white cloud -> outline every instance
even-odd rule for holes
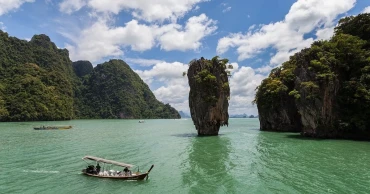
[[[120,48],[130,46],[133,51],[143,51],[151,48],[154,44],[154,38],[153,31],[156,27],[152,27],[140,24],[136,20],[132,20],[122,27],[113,27],[108,25],[109,21],[105,19],[98,19],[92,26],[82,30],[79,35],[75,36],[66,32],[62,32],[63,35],[71,40],[74,44],[66,44],[66,48],[70,51],[70,56],[72,60],[88,60],[95,62],[105,57],[117,57],[123,55],[123,50]]]
[[[21,5],[28,2],[31,3],[35,1],[36,0],[0,0],[0,16],[9,12],[13,10],[14,10],[18,9]]]
[[[69,13],[80,10],[83,6],[87,6],[97,12],[101,12],[117,14],[122,11],[126,11],[131,12],[132,16],[136,18],[151,22],[154,21],[162,21],[166,20],[175,21],[180,17],[184,16],[187,12],[197,7],[195,5],[202,2],[209,1],[207,0],[183,0],[179,1],[175,0],[157,0],[155,1],[141,0],[81,0],[63,0],[59,5],[61,12]]]
[[[265,76],[258,74],[256,74],[254,70],[250,67],[247,67],[243,66],[239,69],[233,74],[230,80],[230,86],[232,94],[232,98],[234,96],[238,96],[253,95],[254,97],[254,91],[258,85],[260,85],[261,81],[265,78]]]
[[[231,93],[231,97],[229,103],[229,110],[230,114],[242,114],[244,113],[257,115],[257,110],[255,106],[256,105],[252,105],[252,101],[254,100],[256,87],[260,85],[261,82],[266,76],[257,73],[250,67],[243,66],[236,70],[231,77],[229,81],[230,85]]]
[[[5,32],[6,31],[6,27],[3,22],[0,22],[0,30],[4,31]]]
[[[145,82],[150,84],[154,80],[166,83],[171,85],[174,84],[183,83],[183,78],[182,73],[188,69],[188,65],[178,62],[169,63],[165,62],[155,64],[152,68],[153,69],[143,71],[139,70],[135,70]]]
[[[204,37],[213,33],[217,28],[216,21],[208,18],[205,14],[200,14],[202,15],[190,17],[186,24],[185,29],[182,29],[178,24],[169,30],[159,37],[159,42],[161,46],[161,49],[168,51],[173,50],[178,50],[182,51],[191,50],[196,50],[203,44],[200,42]]]
[[[66,44],[65,46],[70,52],[70,56],[72,60],[89,60],[93,63],[100,60],[105,57],[122,57],[124,53],[123,49],[128,47],[135,51],[143,51],[148,50],[156,46],[160,46],[160,48],[167,51],[174,50],[186,51],[187,50],[196,50],[200,48],[202,44],[200,41],[206,36],[210,35],[217,28],[214,21],[208,18],[205,14],[203,14],[189,18],[184,29],[180,24],[165,24],[161,26],[157,25],[152,25],[140,24],[136,19],[126,23],[125,26],[114,26],[109,24],[114,23],[113,18],[106,16],[93,16],[93,19],[97,18],[97,21],[93,22],[91,26],[76,32],[77,36],[73,33],[66,30],[59,32],[65,37],[71,40],[72,44]]]
[[[230,6],[222,10],[223,13],[227,12],[231,10],[231,7]]]
[[[225,66],[229,67],[227,66],[232,65],[233,68],[232,69],[228,69],[232,75],[234,73],[237,71],[238,71],[239,67],[238,63],[234,62],[233,63],[229,63]]]
[[[87,2],[84,0],[65,0],[59,4],[59,7],[60,11],[65,13],[70,14],[74,12],[79,10],[86,5]]]
[[[370,13],[370,6],[369,6],[365,8],[364,9],[362,12],[363,13]]]
[[[135,70],[139,75],[147,84],[152,85],[150,84],[160,83],[162,86],[158,88],[153,91],[157,99],[165,103],[168,103],[175,108],[180,111],[181,110],[189,112],[188,101],[189,88],[187,78],[182,76],[183,72],[188,70],[188,64],[185,64],[178,62],[169,63],[167,62],[156,63],[150,70],[140,71],[142,70]]]
[[[238,59],[239,61],[254,57],[266,49],[271,47],[277,51],[270,60],[270,65],[275,66],[289,59],[289,56],[310,45],[315,40],[312,38],[304,39],[304,35],[313,31],[315,31],[318,38],[329,38],[333,33],[332,29],[335,24],[335,20],[340,14],[344,13],[352,8],[357,0],[341,0],[331,1],[313,0],[309,1],[305,0],[299,0],[293,4],[289,12],[283,21],[260,26],[259,29],[253,31],[250,29],[246,34],[238,33],[230,34],[229,36],[221,38],[218,43],[217,52],[220,54],[227,52],[230,48],[237,47]]]
[[[189,87],[185,85],[177,84],[179,85],[175,85],[163,86],[159,88],[154,91],[155,96],[162,101],[165,101],[166,103],[170,103],[171,105],[176,104],[182,104],[187,100],[189,92]],[[186,79],[188,78],[183,78]]]
[[[268,65],[262,66],[254,70],[257,72],[263,74],[269,74],[273,68],[271,66]]]
[[[188,102],[189,89],[187,76],[182,76],[183,72],[188,70],[188,64],[185,64],[178,62],[169,63],[167,62],[156,63],[150,70],[141,71],[143,70],[134,70],[149,85],[159,84],[163,86],[153,90],[153,92],[158,100],[169,104],[179,110],[190,112]],[[265,77],[264,75],[258,74],[250,67],[239,67],[239,63],[229,63],[234,67],[231,71],[232,75],[229,81],[231,90],[231,98],[229,108],[229,114],[240,114],[244,113],[251,114],[257,114],[256,107],[252,103],[255,93],[255,89]]]
[[[165,61],[154,59],[150,59],[134,58],[125,58],[124,60],[128,63],[136,64],[142,66],[152,66],[158,63],[162,63]]]
[[[251,31],[255,29],[256,27],[256,25],[254,24],[252,25],[248,28],[248,31]]]
[[[317,36],[317,40],[322,40],[322,39],[326,40],[331,38],[334,33],[334,26],[330,27],[317,30],[316,35]]]

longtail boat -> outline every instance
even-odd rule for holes
[[[93,156],[86,156],[81,159],[85,160],[89,160],[97,162],[96,163],[96,167],[93,165],[89,165],[84,169],[82,171],[83,174],[89,176],[101,178],[121,179],[122,180],[144,180],[146,177],[148,180],[148,176],[151,170],[152,170],[154,166],[153,164],[147,172],[140,172],[139,170],[135,172],[131,172],[130,168],[134,167],[134,165],[124,163],[97,157]],[[118,171],[111,169],[105,168],[105,164],[110,164],[121,167],[124,167],[124,170],[120,171]],[[103,167],[100,166],[100,163],[102,163]]]
[[[40,127],[34,127],[35,130],[57,130],[70,129],[73,127],[71,126],[42,126]]]

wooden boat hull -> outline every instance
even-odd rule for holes
[[[34,130],[61,130],[70,129],[73,127],[71,126],[65,126],[57,127],[49,126],[47,127],[34,127]]]
[[[146,173],[142,173],[138,175],[126,176],[106,176],[94,174],[87,173],[85,169],[84,170],[83,168],[82,173],[85,175],[94,177],[103,178],[117,179],[126,180],[143,180],[147,177],[149,173],[148,172]]]

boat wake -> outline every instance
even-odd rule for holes
[[[52,174],[61,173],[58,171],[53,171],[39,170],[23,170],[23,172],[28,173],[37,173],[48,174]]]

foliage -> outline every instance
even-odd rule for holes
[[[77,80],[75,76],[66,50],[58,49],[50,40],[46,35],[38,35],[33,37],[30,42],[11,37],[6,33],[0,31],[0,65],[2,69],[0,73],[0,82],[2,86],[2,90],[0,98],[0,121],[23,121],[46,120],[62,120],[74,118],[74,99],[73,82]]]
[[[139,76],[131,70],[127,64],[122,61],[114,60],[104,65],[98,65],[95,71],[89,61],[79,61],[72,64],[69,58],[68,49],[58,49],[54,43],[45,35],[35,35],[30,41],[20,40],[14,37],[10,37],[7,33],[0,31],[0,121],[25,121],[48,120],[65,120],[79,118],[180,118],[178,112],[169,105],[157,101],[153,94]]]
[[[93,70],[93,64],[92,66],[91,62],[87,61],[77,61],[72,63],[74,71],[78,77],[82,77],[87,75],[91,73]]]
[[[83,107],[80,111],[80,117],[83,118],[164,118],[181,118],[177,111],[168,104],[164,104],[158,101],[148,87],[134,71],[122,60],[110,60],[110,61],[96,66],[89,76],[84,79],[82,92],[83,94]]]
[[[363,40],[370,41],[370,13],[364,13],[356,16],[351,16],[343,18],[339,21],[338,25],[335,29],[336,34],[347,34],[358,37],[359,38]]]
[[[280,100],[280,96],[287,94],[288,88],[279,78],[273,78],[274,76],[264,79],[261,84],[257,89],[256,95],[255,99],[253,103],[256,103],[260,105],[258,106],[265,107],[270,106],[274,107],[275,106],[279,106]],[[275,75],[277,74],[273,74],[271,75]]]
[[[338,92],[334,96],[336,104],[333,104],[341,122],[346,124],[352,130],[370,130],[370,120],[367,118],[370,113],[370,14],[359,14],[361,15],[347,17],[340,20],[338,25],[335,29],[335,34],[329,41],[317,41],[312,44],[310,48],[305,49],[291,57],[289,61],[272,70],[268,77],[261,84],[257,89],[255,101],[259,107],[266,108],[260,110],[271,110],[267,108],[281,105],[281,99],[287,95],[292,96],[291,103],[295,103],[298,98],[300,102],[309,105],[314,102],[308,100],[322,98],[327,87],[334,87],[334,83],[339,83],[339,88],[334,90]],[[302,99],[303,93],[306,99]]]
[[[290,91],[289,94],[290,96],[294,96],[295,99],[299,99],[301,97],[298,91],[294,89],[295,90]]]
[[[221,89],[221,91],[225,93],[229,100],[230,93],[230,89],[228,83],[229,82],[219,83],[218,84],[219,81],[216,76],[223,77],[225,78],[219,80],[227,80],[228,72],[227,74],[226,68],[227,70],[226,64],[228,63],[228,59],[220,59],[217,55],[210,60],[202,59],[201,58],[202,68],[204,68],[195,75],[194,76],[195,80],[200,86],[202,88],[206,91],[202,93],[204,94],[204,98],[208,102],[214,103],[217,102],[219,95],[219,89]]]

